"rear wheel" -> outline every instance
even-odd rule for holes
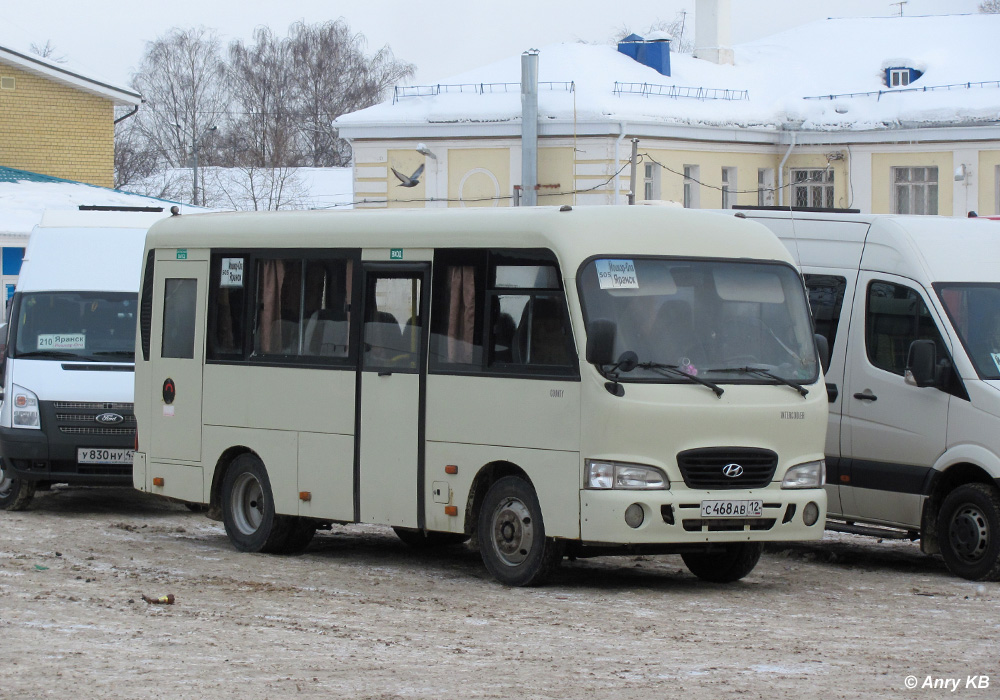
[[[237,457],[229,467],[223,481],[222,490],[223,520],[227,534],[236,549],[246,552],[260,552],[273,553],[283,551],[289,532],[289,524],[286,518],[276,515],[269,479],[265,468],[259,458],[251,454],[244,454]]]
[[[949,570],[956,575],[969,580],[993,581],[1000,580],[1000,496],[995,488],[986,484],[974,483],[957,487],[944,499],[939,515],[938,528],[941,553]]]
[[[706,553],[682,553],[682,559],[690,571],[699,578],[706,581],[717,583],[729,583],[741,579],[750,573],[759,561],[763,547],[762,543],[746,542],[721,544],[719,550]]]
[[[470,537],[462,533],[453,533],[426,531],[416,529],[396,527],[392,529],[402,542],[413,548],[432,548],[465,543]]]
[[[546,537],[544,523],[539,503],[533,488],[520,477],[509,476],[501,479],[491,486],[482,503],[478,526],[478,536],[481,555],[487,569],[501,583],[511,586],[534,586],[542,584],[561,561],[563,550],[562,544]]]
[[[0,459],[0,510],[17,511],[25,509],[34,497],[36,483],[24,480],[12,474],[5,466],[4,460]]]

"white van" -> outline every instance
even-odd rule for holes
[[[134,342],[138,312],[139,281],[145,232],[152,223],[168,214],[162,212],[84,211],[47,211],[30,236],[6,328],[6,351],[0,367],[3,400],[0,409],[0,510],[22,510],[31,500],[36,489],[62,483],[97,485],[131,485],[135,424],[133,405]]]
[[[830,421],[826,451],[829,529],[888,537],[919,538],[924,552],[941,554],[953,574],[972,580],[1000,580],[1000,233],[995,222],[944,218],[751,210],[736,214],[766,224],[785,244],[804,272],[817,331],[828,339],[831,365],[826,375],[830,404]]]

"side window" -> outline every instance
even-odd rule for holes
[[[947,353],[939,332],[925,303],[917,292],[905,286],[887,282],[872,282],[868,287],[866,311],[866,348],[869,361],[876,367],[903,376],[910,344],[916,339],[930,339],[936,342],[939,358]]]
[[[271,258],[257,260],[255,266],[255,306],[252,356],[269,360],[301,362],[349,358],[350,314],[355,261],[348,259]],[[220,324],[214,328],[216,341],[225,341],[223,296],[220,292],[213,307],[220,315]]]
[[[421,279],[419,273],[376,273],[368,277],[366,295],[366,314],[363,332],[364,342],[363,366],[365,370],[417,370],[422,342],[423,324],[420,307],[421,293]]]
[[[210,279],[211,291],[209,306],[209,335],[207,344],[209,359],[243,359],[245,338],[247,258],[243,256],[229,255],[215,255],[212,260]]]
[[[483,329],[485,317],[485,298],[487,267],[487,253],[483,250],[438,251],[435,257],[432,302],[430,348],[430,370],[457,371],[481,371],[484,359],[483,340]]]
[[[192,359],[194,355],[194,348],[197,283],[196,279],[169,279],[165,279],[161,358],[171,358]]]
[[[832,353],[838,330],[846,288],[846,278],[838,276],[815,274],[805,274],[804,277],[816,332],[823,335],[827,340]]]

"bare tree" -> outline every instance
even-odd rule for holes
[[[51,42],[51,40],[47,40],[43,47],[35,43],[30,43],[30,51],[36,55],[57,63],[65,63],[67,59],[64,55],[57,56],[55,47]]]
[[[152,175],[158,168],[158,158],[155,150],[144,136],[138,123],[131,116],[115,124],[114,181],[114,188],[119,189],[138,183]],[[116,114],[123,109],[117,108]]]
[[[362,34],[353,34],[342,17],[334,22],[310,25],[300,22],[290,26],[289,37],[294,64],[293,74],[297,91],[299,125],[304,143],[304,161],[315,167],[346,165],[350,160],[349,146],[339,138],[332,122],[341,115],[373,105],[383,100],[389,88],[401,81],[413,76],[415,68],[412,64],[396,60],[389,46],[384,46],[371,56],[365,55],[366,41]]]
[[[684,37],[687,30],[686,21],[687,11],[682,10],[678,12],[673,20],[658,20],[652,23],[641,35],[646,37],[654,33],[664,33],[671,37],[672,50],[677,53],[691,53],[694,49],[693,41]],[[622,25],[612,37],[612,43],[618,43],[634,32],[626,25]],[[1000,0],[989,0],[995,2],[1000,2]]]
[[[148,43],[139,71],[133,76],[131,87],[144,96],[145,104],[137,116],[141,132],[167,166],[174,167],[185,165],[191,156],[195,142],[200,142],[210,127],[224,120],[227,112],[226,69],[220,55],[220,43],[214,32],[201,28],[185,29],[173,28],[164,36]]]
[[[206,188],[209,199],[208,203],[211,207],[244,211],[291,209],[300,208],[303,204],[305,195],[302,183],[294,168],[268,167],[259,167],[252,164],[234,168],[212,168],[206,174]]]
[[[1000,0],[983,0],[978,7],[980,13],[1000,13]]]

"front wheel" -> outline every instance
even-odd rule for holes
[[[763,547],[762,543],[750,542],[740,542],[721,545],[719,550],[706,553],[682,553],[682,559],[690,571],[700,579],[715,583],[730,583],[741,579],[747,575],[754,569],[760,558]]]
[[[5,466],[4,460],[0,459],[0,510],[17,511],[25,509],[33,498],[36,488],[35,483],[21,478],[12,474]]]
[[[478,536],[481,555],[486,568],[499,582],[511,586],[534,586],[542,584],[561,561],[563,548],[560,542],[546,538],[541,509],[533,488],[520,477],[508,476],[491,485],[482,503],[478,525]]]
[[[237,457],[228,468],[222,484],[222,500],[223,520],[227,534],[234,547],[240,551],[273,553],[282,551],[288,536],[288,524],[286,519],[276,514],[269,480],[265,467],[257,456],[250,454],[244,454]]]
[[[988,484],[974,483],[957,487],[945,498],[939,514],[938,529],[941,553],[949,570],[955,575],[969,580],[984,581],[1000,581],[1000,498],[996,489]]]

